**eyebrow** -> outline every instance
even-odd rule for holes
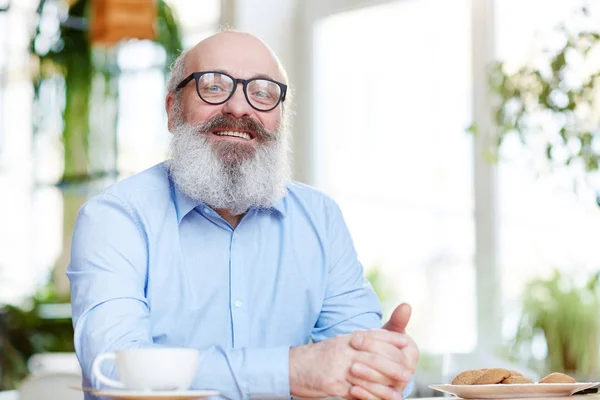
[[[254,73],[250,78],[247,79],[264,78],[276,81],[277,80],[273,77],[267,74],[258,73]],[[233,74],[226,70],[222,69],[210,69],[210,71],[218,72],[233,76]]]

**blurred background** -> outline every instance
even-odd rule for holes
[[[68,281],[65,276],[73,224],[80,206],[104,187],[164,160],[170,138],[164,113],[165,77],[175,55],[225,26],[253,33],[270,44],[287,68],[294,91],[294,178],[328,192],[341,205],[361,260],[382,301],[386,317],[400,300],[410,302],[414,310],[409,329],[422,351],[415,396],[433,395],[426,385],[448,381],[461,369],[506,365],[537,378],[550,371],[567,371],[581,380],[600,380],[600,286],[600,207],[600,6],[597,1],[557,0],[0,0],[0,335],[0,390],[15,389],[45,368],[74,372]]]

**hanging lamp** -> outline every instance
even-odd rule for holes
[[[110,46],[127,39],[143,39],[154,40],[156,37],[155,26],[157,13],[157,9],[155,0],[91,0],[90,19],[90,40],[93,45],[101,45]]]

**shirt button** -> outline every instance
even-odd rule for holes
[[[236,301],[235,302],[235,307],[240,308],[242,305],[243,304],[242,301],[238,300]]]
[[[210,214],[210,209],[206,207],[205,206],[204,211],[205,213]]]

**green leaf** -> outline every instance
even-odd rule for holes
[[[466,130],[467,133],[473,135],[471,136],[476,137],[480,134],[479,133],[478,127],[476,123],[473,123],[467,127]]]

